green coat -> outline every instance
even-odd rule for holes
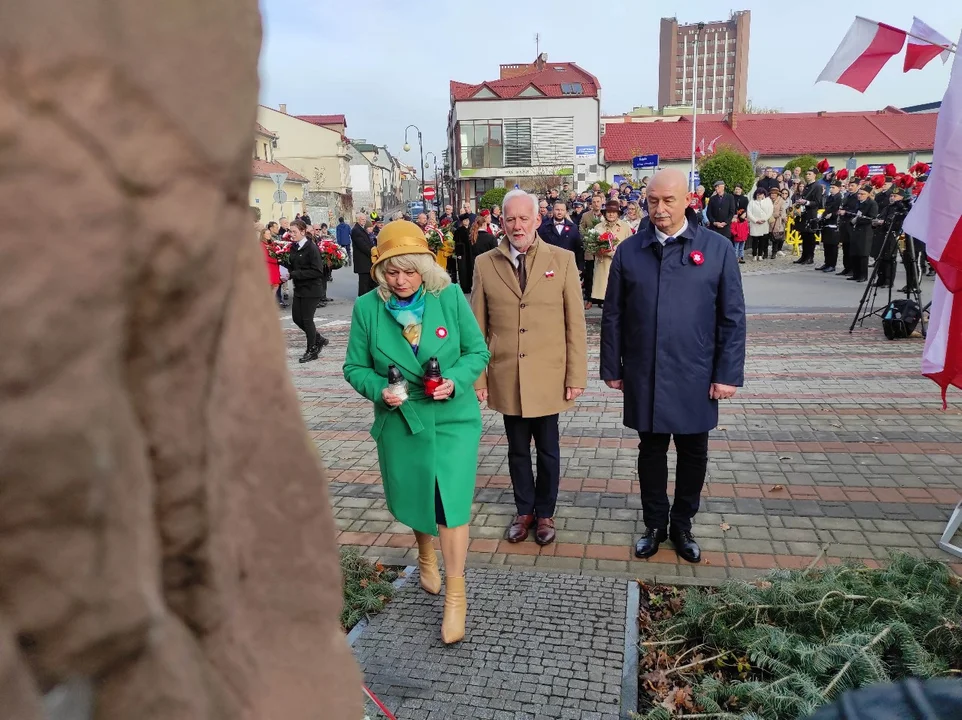
[[[355,303],[343,377],[357,392],[374,403],[374,422],[370,432],[376,441],[387,506],[397,520],[418,531],[436,535],[435,483],[439,489],[448,527],[457,527],[469,522],[474,493],[479,445],[482,427],[480,407],[472,386],[488,363],[490,355],[473,314],[459,286],[450,285],[437,296],[427,293],[420,346],[416,355],[376,292],[364,295]],[[443,377],[455,383],[454,397],[438,402],[424,397],[422,379],[426,362],[433,356],[438,358]],[[393,410],[382,401],[389,365],[394,364],[409,382],[409,400]]]

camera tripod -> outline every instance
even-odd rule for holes
[[[887,289],[887,300],[881,307],[876,308],[876,301],[879,289],[878,282],[878,274],[883,262],[897,262],[898,252],[898,241],[901,234],[901,225],[897,231],[894,226],[896,221],[904,217],[904,213],[891,218],[887,222],[883,243],[852,323],[849,330],[850,334],[854,331],[855,326],[863,327],[865,319],[875,316],[882,318],[885,311],[892,302],[893,288],[897,272],[893,272],[892,280]],[[926,334],[926,327],[921,296],[921,268],[916,255],[914,240],[906,237],[905,251],[908,255],[909,263],[914,270],[914,278],[907,277],[907,285],[906,298],[914,301],[920,310],[920,327],[923,338]],[[891,260],[882,260],[891,256]]]

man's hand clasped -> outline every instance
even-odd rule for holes
[[[710,390],[710,398],[713,400],[731,399],[736,393],[737,389],[736,387],[719,383],[712,383]]]

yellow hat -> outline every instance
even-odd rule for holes
[[[395,220],[385,225],[378,235],[376,247],[372,248],[371,255],[372,263],[371,274],[374,278],[374,267],[386,260],[393,257],[409,254],[427,254],[434,255],[430,248],[423,232],[419,226],[409,221],[401,220]]]

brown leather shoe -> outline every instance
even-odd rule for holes
[[[534,514],[527,515],[517,515],[508,529],[506,535],[507,542],[516,543],[522,542],[528,538],[530,528],[534,525]]]
[[[553,518],[538,518],[535,539],[538,544],[543,546],[552,543],[556,538],[555,526]]]

